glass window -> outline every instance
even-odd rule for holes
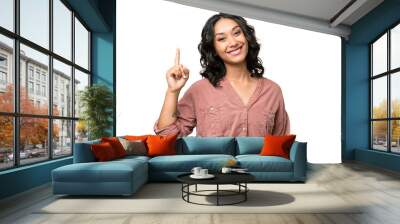
[[[77,120],[79,121],[75,121],[75,141],[76,143],[83,142],[88,140],[88,130],[86,122],[83,120]]]
[[[69,155],[73,154],[72,153],[72,121],[70,120],[65,120],[57,119],[53,121],[53,157],[59,157]]]
[[[29,75],[29,79],[33,79],[32,80],[34,79],[34,75],[33,68],[32,66],[29,66],[29,72],[28,70]]]
[[[48,146],[48,119],[38,118],[21,117],[20,120],[20,153],[19,151],[20,157],[20,164],[25,164],[32,163],[49,159]]]
[[[13,4],[14,0],[1,0],[0,3],[0,7],[1,11],[0,16],[0,26],[11,31],[14,31],[13,25],[14,26],[13,22],[14,12],[14,8]]]
[[[46,96],[46,86],[42,86],[42,96]]]
[[[7,83],[7,75],[4,71],[0,71],[0,85],[4,85],[4,87]]]
[[[36,95],[40,95],[40,84],[36,84]]]
[[[373,72],[373,76],[383,73],[387,71],[387,34],[385,34],[376,41],[372,46],[373,53],[372,62]]]
[[[5,112],[14,112],[14,93],[13,72],[13,66],[8,66],[8,62],[7,58],[13,59],[13,40],[4,36],[0,34],[0,91],[0,111]]]
[[[13,166],[14,162],[13,141],[14,134],[13,133],[13,117],[9,116],[1,116],[0,114],[0,127],[1,125],[0,132],[0,170],[8,168]]]
[[[86,29],[76,17],[75,19],[75,63],[86,69],[89,69],[89,57],[89,33]]]
[[[400,120],[392,120],[391,123],[391,151],[396,153],[400,153]]]
[[[48,49],[49,43],[49,0],[34,0],[36,1],[28,0],[20,0],[20,32],[22,36],[39,45],[47,49]]]
[[[60,0],[0,0],[0,26],[2,30],[6,29],[15,34],[14,29],[16,25],[20,33],[10,38],[0,33],[0,112],[8,112],[12,114],[0,114],[0,170],[11,168],[17,166],[48,160],[51,152],[54,158],[71,155],[73,150],[73,138],[87,140],[86,124],[75,127],[77,123],[72,117],[80,115],[79,102],[79,93],[89,84],[89,80],[90,54],[90,33],[80,21],[74,17],[74,13],[68,5],[68,1]],[[20,43],[18,55],[19,61],[19,74],[14,73],[15,62],[14,47],[15,40]],[[68,65],[52,57],[53,52],[73,64]],[[15,2],[19,3],[19,18],[15,18]],[[15,77],[19,80],[19,94],[15,94]],[[16,106],[19,108],[21,114],[13,113]],[[49,59],[53,60],[51,75]],[[20,126],[13,127],[16,118]],[[80,132],[72,136],[74,132],[73,127]],[[53,107],[52,114],[49,114],[49,106]],[[13,133],[15,127],[18,131],[18,136]],[[18,139],[19,146],[12,145]],[[15,100],[14,95],[19,95],[19,100]],[[50,96],[53,100],[53,105],[50,105]],[[50,42],[54,44],[50,50]],[[52,132],[48,133],[50,127],[52,127]],[[52,17],[50,18],[50,10],[52,10]],[[14,106],[14,100],[19,104]],[[72,76],[75,71],[76,79]],[[14,157],[21,157],[16,161]],[[72,112],[77,109],[76,115]],[[19,24],[14,24],[15,19]],[[77,104],[73,104],[74,98]],[[36,115],[42,115],[39,119]],[[74,48],[72,42],[76,43]]]
[[[0,67],[2,67],[6,68],[7,66],[7,56],[6,55],[1,53],[0,56]]]
[[[72,44],[71,46],[72,30],[72,22],[71,24],[72,12],[59,0],[53,0],[53,19],[54,17],[53,26],[53,32],[54,40],[53,47],[54,52],[64,57],[69,60],[72,60],[71,56]]]
[[[60,88],[60,93],[62,94],[61,99],[63,103],[64,101],[63,95],[69,96],[68,97],[66,107],[66,109],[63,114],[56,106],[58,105],[53,105],[53,114],[56,115],[60,115],[64,117],[72,117],[72,99],[71,94],[72,96],[72,91],[69,89],[65,89],[64,87],[65,83],[72,83],[71,68],[71,66],[65,64],[55,59],[53,61],[53,68],[54,66],[53,72],[54,82],[53,87],[54,95],[54,99],[53,103],[58,104],[58,95],[59,95],[58,91]]]
[[[387,121],[373,121],[372,124],[372,130],[373,148],[377,150],[386,151],[387,151]]]
[[[373,117],[371,118],[387,118],[387,80],[386,75],[385,77],[381,77],[373,80],[373,108]]]
[[[391,75],[391,116],[395,118],[400,118],[400,72],[398,72],[396,73]]]
[[[80,101],[80,95],[83,90],[89,85],[89,75],[80,71],[80,70],[75,69],[75,117],[80,117],[81,112]]]
[[[29,94],[33,94],[34,92],[34,83],[30,81],[29,83],[28,81],[28,84]]]
[[[400,24],[391,30],[391,69],[395,69],[400,67]]]
[[[22,44],[21,45],[21,55],[25,55],[20,60],[20,67],[21,65],[20,74],[21,85],[20,88],[20,105],[21,113],[30,114],[37,114],[44,115],[48,114],[48,97],[44,96],[41,87],[40,83],[41,71],[48,75],[48,56],[33,49]],[[37,79],[35,93],[30,95],[26,88],[26,66],[27,61],[31,64],[29,65],[35,68],[36,72]],[[29,100],[31,99],[43,101],[40,105],[32,105]],[[48,81],[44,82],[45,86],[48,86]]]

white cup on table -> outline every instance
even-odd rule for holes
[[[200,176],[207,176],[208,174],[208,169],[201,169],[200,172]]]
[[[191,172],[195,175],[198,176],[202,175],[201,174],[202,167],[196,167],[192,168]]]

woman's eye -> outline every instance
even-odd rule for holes
[[[221,41],[226,39],[224,38],[220,38],[222,39],[218,39],[218,41]]]
[[[234,34],[237,35],[238,35],[242,32],[239,31]]]

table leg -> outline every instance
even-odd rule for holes
[[[199,191],[197,189],[197,184],[195,184],[195,192]]]
[[[247,181],[245,184],[245,201],[247,201],[247,191],[248,193],[247,185]]]
[[[217,206],[219,206],[219,184],[217,184]]]

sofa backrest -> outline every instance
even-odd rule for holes
[[[188,136],[177,139],[176,146],[177,150],[177,154],[187,154],[191,155],[196,154],[218,154],[235,155],[235,137],[202,137]]]
[[[77,163],[94,162],[96,161],[94,155],[91,150],[91,145],[100,143],[100,142],[99,138],[98,140],[88,141],[79,143],[75,143],[74,147],[73,158],[73,163]]]
[[[251,154],[258,154],[260,153],[264,143],[264,137],[236,137],[236,152],[235,150],[236,155]]]

